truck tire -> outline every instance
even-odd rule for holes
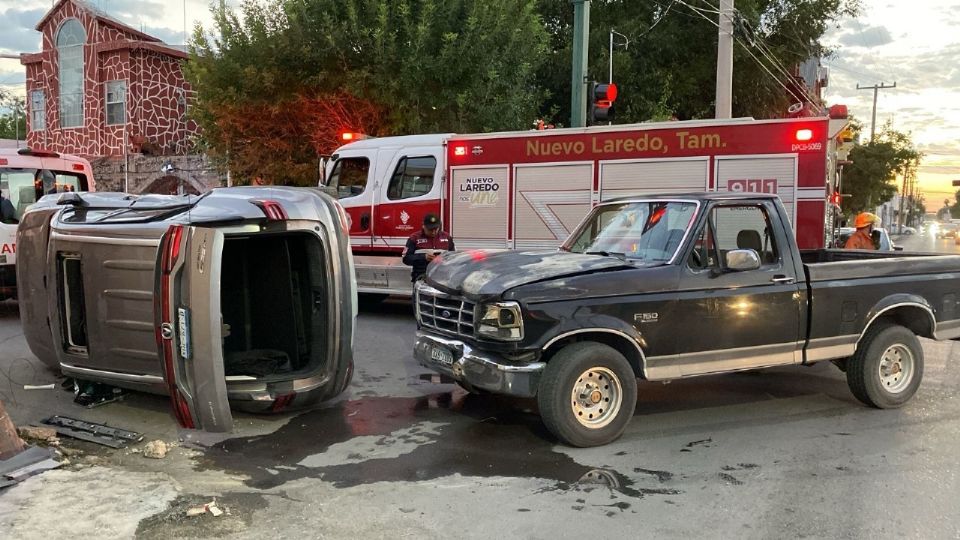
[[[892,324],[878,324],[868,330],[856,352],[847,362],[847,380],[849,388],[856,398],[868,406],[884,409],[901,407],[917,392],[923,373],[923,350],[915,334],[905,327]]]
[[[577,447],[589,447],[603,445],[613,441],[622,434],[633,415],[637,397],[637,382],[635,373],[623,355],[611,347],[595,342],[578,342],[563,348],[546,365],[538,391],[538,403],[542,419],[549,431],[565,444]]]

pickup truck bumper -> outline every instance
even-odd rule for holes
[[[475,388],[495,393],[523,397],[534,397],[537,393],[541,375],[545,366],[543,362],[537,362],[522,364],[513,364],[496,355],[480,351],[461,341],[418,332],[414,355],[419,364],[439,373],[444,374]]]

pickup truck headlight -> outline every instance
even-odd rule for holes
[[[481,305],[479,311],[479,322],[477,326],[477,336],[506,341],[520,341],[523,337],[523,321],[520,306],[517,302],[497,302],[495,303]]]

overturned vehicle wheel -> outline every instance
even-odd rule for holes
[[[599,446],[616,440],[623,432],[633,415],[637,396],[637,383],[634,371],[622,354],[607,345],[591,342],[583,342],[570,345],[558,352],[547,364],[538,393],[538,403],[545,426],[561,441],[572,446],[583,447]]]

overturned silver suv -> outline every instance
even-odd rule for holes
[[[304,406],[335,397],[347,387],[353,372],[352,343],[356,314],[356,289],[346,215],[334,200],[316,190],[296,188],[223,188],[198,196],[133,195],[118,193],[72,193],[45,197],[27,211],[19,225],[17,273],[22,323],[30,349],[40,360],[74,378],[170,395],[175,416],[183,427],[223,432],[232,430],[231,406],[257,413]]]

